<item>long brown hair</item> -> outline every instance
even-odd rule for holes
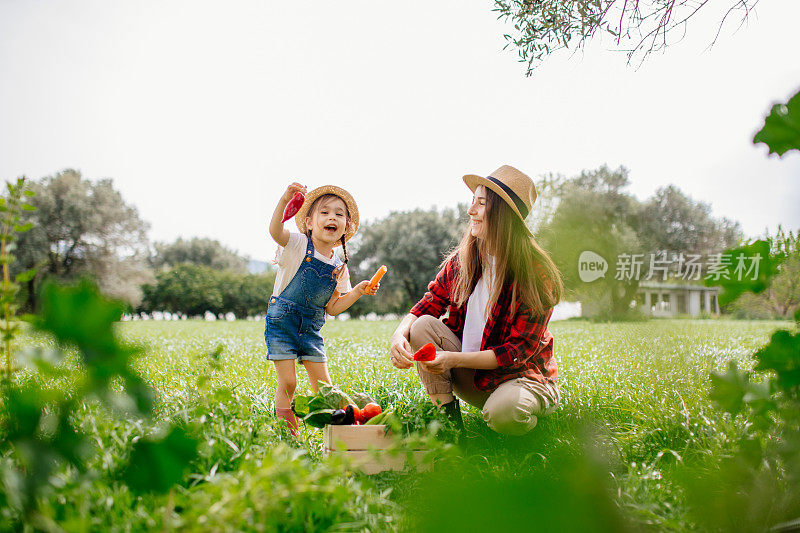
[[[343,234],[341,238],[341,244],[343,249],[344,259],[344,264],[348,263],[348,254],[346,248],[346,242],[345,235],[347,233],[347,229],[352,222],[350,212],[345,201],[340,196],[333,194],[323,194],[314,200],[307,212],[306,217],[311,217],[323,199],[335,198],[342,201],[345,207],[346,221],[345,234]],[[311,229],[307,227],[306,232],[307,239],[311,239]]]
[[[549,308],[555,306],[563,296],[564,290],[560,272],[545,250],[540,247],[525,224],[503,199],[485,186],[486,200],[483,222],[487,229],[485,238],[480,240],[472,235],[468,226],[460,242],[444,261],[443,265],[456,256],[459,266],[451,294],[454,303],[459,307],[468,300],[482,274],[483,263],[490,251],[494,259],[494,280],[489,290],[488,313],[496,304],[504,285],[511,283],[512,296],[510,312],[515,313],[518,302],[527,307],[540,316]]]

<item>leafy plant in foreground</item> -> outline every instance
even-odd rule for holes
[[[3,346],[6,357],[6,379],[10,382],[12,373],[13,363],[11,343],[19,327],[15,318],[17,306],[16,300],[19,289],[19,284],[29,281],[35,275],[36,269],[32,268],[16,275],[14,282],[11,281],[10,270],[11,263],[15,262],[15,257],[12,253],[16,248],[17,234],[27,232],[33,227],[32,223],[21,224],[21,217],[22,211],[34,211],[34,207],[26,202],[25,198],[35,194],[26,188],[26,177],[21,177],[14,183],[6,181],[7,196],[0,198],[0,264],[2,264],[3,279],[0,288],[0,305],[2,305],[2,322],[0,328],[3,334]]]
[[[85,460],[92,446],[89,436],[74,424],[74,415],[83,403],[96,399],[118,411],[147,416],[153,411],[153,392],[131,366],[132,360],[140,351],[137,347],[121,343],[113,332],[113,326],[121,317],[125,304],[105,299],[89,281],[74,286],[45,285],[41,294],[41,314],[34,319],[35,328],[54,337],[59,347],[55,357],[63,360],[67,346],[77,348],[83,370],[71,390],[43,385],[62,376],[64,370],[42,357],[34,360],[40,374],[18,382],[8,382],[3,390],[2,437],[0,441],[0,454],[11,459],[0,463],[0,477],[5,481],[3,498],[20,512],[18,520],[50,529],[37,511],[37,497],[48,489],[52,472],[63,463],[71,464],[80,471],[85,470]],[[177,429],[166,428],[162,438],[140,440],[134,446],[124,477],[134,492],[165,491],[182,478],[184,468],[196,455],[196,442]]]
[[[746,432],[739,440],[735,454],[720,461],[719,468],[701,476],[690,474],[692,481],[686,484],[697,520],[712,527],[726,527],[737,530],[761,530],[787,520],[798,520],[800,513],[800,423],[800,309],[795,314],[796,323],[792,329],[775,331],[768,344],[754,354],[755,370],[766,374],[764,381],[753,381],[751,373],[741,371],[733,361],[725,373],[712,373],[712,397],[723,410],[733,415],[743,413],[750,423]],[[767,241],[757,241],[729,252],[735,260],[726,269],[720,303],[732,301],[744,292],[761,293],[779,272],[780,265],[786,258],[786,251],[780,249],[771,253]],[[775,105],[754,141],[767,143],[770,151],[781,155],[792,149],[800,149],[800,92],[785,105]],[[755,281],[744,279],[736,275],[736,265],[747,260],[763,264]]]

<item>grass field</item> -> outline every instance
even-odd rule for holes
[[[508,521],[509,529],[536,519],[544,526],[589,530],[695,530],[680,480],[686,464],[710,467],[730,450],[746,421],[723,416],[709,401],[709,371],[724,369],[730,359],[751,368],[750,354],[767,342],[771,332],[787,323],[713,320],[667,320],[636,323],[598,324],[582,321],[552,323],[564,405],[525,437],[502,437],[487,429],[476,409],[463,407],[467,434],[457,448],[428,441],[445,466],[431,474],[385,473],[370,477],[350,473],[346,465],[321,458],[321,431],[305,427],[294,441],[276,424],[271,410],[276,374],[266,359],[261,322],[140,322],[119,324],[120,335],[147,348],[135,366],[159,393],[159,416],[181,423],[202,438],[201,455],[178,488],[167,496],[134,496],[114,477],[134,439],[158,430],[158,421],[122,420],[90,404],[81,411],[79,423],[96,437],[89,469],[100,474],[87,478],[68,468],[58,474],[57,490],[42,501],[42,514],[68,530],[135,530],[171,527],[188,530],[454,530],[459,527],[498,526],[498,516],[526,516]],[[388,340],[396,322],[331,321],[323,328],[333,383],[347,392],[366,391],[384,406],[422,404],[425,400],[414,370],[398,371],[388,363]],[[221,346],[220,368],[212,368],[208,353]],[[309,388],[303,369],[298,367],[298,393]],[[575,521],[580,512],[596,518]],[[209,375],[208,383],[198,386],[198,378]]]

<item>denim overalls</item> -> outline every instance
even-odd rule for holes
[[[323,262],[314,256],[314,249],[311,239],[309,239],[304,259],[288,286],[279,295],[270,297],[265,328],[265,339],[268,349],[268,360],[296,359],[300,361],[325,362],[326,358],[322,338],[319,332],[325,321],[325,306],[332,296],[337,283],[333,271],[343,262],[334,255],[334,265]]]

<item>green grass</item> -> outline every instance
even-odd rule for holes
[[[202,438],[201,456],[173,496],[135,497],[116,481],[115,473],[126,457],[132,440],[152,431],[158,421],[122,420],[89,404],[78,419],[97,439],[89,466],[100,474],[89,480],[70,470],[59,473],[61,488],[43,500],[43,513],[69,529],[143,529],[163,526],[166,519],[178,527],[215,530],[258,529],[256,524],[302,513],[314,516],[313,524],[287,521],[284,529],[325,529],[344,522],[343,529],[433,528],[437,514],[419,509],[420,495],[435,479],[410,473],[387,473],[371,477],[346,474],[346,466],[321,460],[321,431],[305,428],[296,442],[275,423],[271,408],[276,373],[265,357],[262,322],[128,322],[118,326],[122,336],[147,347],[135,366],[159,393],[159,416],[181,422]],[[552,323],[564,405],[524,437],[499,437],[485,426],[477,409],[465,407],[466,439],[449,453],[461,470],[446,481],[469,484],[471,478],[506,480],[559,471],[556,465],[575,465],[588,456],[589,466],[575,475],[585,476],[595,467],[597,483],[607,488],[616,508],[635,529],[686,530],[696,527],[686,513],[684,495],[676,477],[684,464],[713,464],[718,456],[729,452],[745,421],[724,416],[708,400],[710,370],[722,370],[732,358],[746,368],[753,366],[749,355],[767,342],[772,331],[786,323],[713,320],[657,320],[640,323],[599,324],[582,321]],[[383,405],[420,403],[426,401],[414,370],[398,371],[388,363],[388,342],[397,322],[331,321],[323,328],[333,383],[347,392],[366,391]],[[574,491],[548,503],[553,512],[569,513]],[[207,354],[222,345],[221,368],[212,372]],[[298,393],[309,388],[304,370],[298,366]],[[425,525],[413,521],[423,511],[433,518]],[[198,378],[210,374],[209,386],[198,388]],[[339,509],[348,501],[354,501],[353,509]],[[216,501],[229,503],[210,512]],[[575,481],[578,493],[587,484]]]

